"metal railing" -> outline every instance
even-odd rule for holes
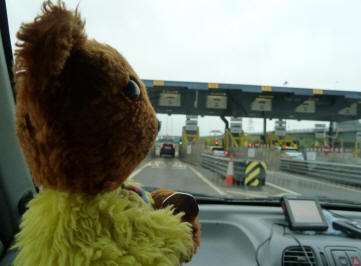
[[[280,170],[304,175],[305,176],[313,177],[330,181],[343,184],[357,186],[361,186],[361,165],[348,164],[332,163],[316,161],[297,160],[285,159],[281,159]]]
[[[213,171],[221,176],[225,177],[228,165],[229,159],[225,157],[222,157],[205,154],[202,154],[201,159],[201,166],[205,168]]]
[[[203,153],[201,157],[201,166],[212,171],[213,172],[219,175],[224,179],[226,175],[229,162],[229,158],[225,157],[211,155]],[[251,165],[252,161],[236,158],[234,158],[233,162],[234,178],[235,184],[240,185],[246,184],[245,181],[247,178],[247,174],[250,174],[252,170],[258,166],[254,165]],[[265,172],[260,174],[255,178],[259,178],[260,185],[265,185]],[[251,167],[252,169],[248,171],[246,171],[248,167]],[[263,169],[265,171],[264,167],[262,165]]]

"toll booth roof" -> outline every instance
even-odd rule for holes
[[[265,86],[241,84],[210,83],[194,82],[150,80],[142,80],[147,88],[150,99],[157,113],[174,114],[222,116],[230,116],[268,118],[285,119],[308,120],[331,121],[343,121],[361,119],[361,112],[360,108],[361,100],[361,92],[300,88],[273,86]]]

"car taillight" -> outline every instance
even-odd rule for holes
[[[228,152],[226,151],[223,153],[226,155],[228,155]]]
[[[162,148],[165,146],[162,144],[161,147]]]
[[[173,149],[175,149],[175,145],[172,145]]]

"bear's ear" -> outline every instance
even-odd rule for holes
[[[23,24],[17,34],[18,41],[15,45],[19,48],[15,51],[15,72],[28,72],[37,84],[37,89],[44,90],[48,80],[58,76],[61,72],[67,59],[73,51],[79,49],[86,39],[84,28],[85,22],[81,20],[78,10],[72,11],[67,10],[64,3],[59,0],[56,5],[49,1],[44,2],[42,8],[42,14],[36,17],[32,23]]]
[[[186,214],[181,218],[185,221],[190,223],[197,217],[199,210],[198,205],[195,199],[192,195],[185,193],[180,192],[176,192],[168,197],[163,201],[162,206],[165,207],[169,205],[173,205],[175,214],[182,212]]]

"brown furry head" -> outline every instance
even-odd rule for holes
[[[61,1],[55,4],[48,1],[43,4],[42,13],[31,23],[22,25],[17,35],[19,40],[15,63],[17,98],[17,135],[36,184],[47,188],[75,192],[96,193],[114,189],[120,186],[128,176],[145,157],[147,152],[153,145],[157,132],[158,122],[147,95],[145,86],[123,56],[110,46],[87,39],[84,29],[84,24],[77,11],[69,11]],[[141,89],[138,99],[130,99],[129,89]]]

